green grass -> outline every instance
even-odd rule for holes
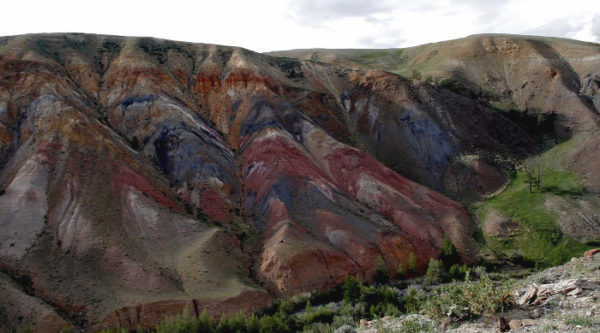
[[[590,138],[588,135],[580,134],[566,141],[562,142],[543,152],[543,154],[535,156],[530,162],[538,165],[547,170],[568,171],[568,166],[567,157],[571,155],[577,148],[585,144]]]
[[[572,173],[560,171],[549,171],[543,173],[543,180],[541,190],[545,192],[550,192],[557,195],[581,195],[583,192],[583,183],[581,178],[579,175]]]
[[[483,219],[491,208],[500,211],[518,224],[517,230],[511,234],[501,238],[487,236],[485,240],[488,247],[498,256],[529,266],[547,266],[560,264],[568,260],[572,257],[581,255],[589,246],[582,244],[563,234],[557,224],[558,215],[544,206],[546,198],[551,195],[580,195],[583,191],[582,181],[578,175],[562,171],[551,170],[543,173],[541,190],[530,193],[526,173],[517,171],[508,187],[497,195],[486,200],[476,211],[476,215]]]

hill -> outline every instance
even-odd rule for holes
[[[441,48],[432,60],[421,59],[428,51],[406,50],[408,69],[421,68],[418,77],[406,78],[369,63],[345,64],[269,56],[240,48],[143,38],[77,34],[43,34],[0,37],[0,257],[2,304],[26,322],[7,321],[7,331],[25,323],[33,327],[60,327],[65,324],[89,330],[118,324],[130,329],[154,326],[161,318],[187,309],[196,314],[205,309],[216,315],[261,309],[276,298],[333,287],[350,275],[371,280],[380,262],[392,273],[416,257],[416,273],[423,273],[429,258],[439,256],[445,237],[457,250],[462,261],[471,264],[483,258],[543,265],[562,262],[587,248],[584,243],[600,238],[596,146],[597,137],[596,80],[598,62],[590,61],[599,51],[597,46],[558,40],[549,52],[546,43],[514,37],[465,38],[463,49],[475,48],[481,63],[463,60],[464,74],[424,81],[423,76],[455,72],[449,68],[458,46]],[[543,184],[535,194],[525,190],[521,168],[534,158],[545,168]],[[531,83],[508,95],[503,90],[516,88],[526,76]],[[571,53],[582,59],[579,63],[564,58]],[[516,56],[512,49],[510,39],[521,48]]]

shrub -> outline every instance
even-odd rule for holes
[[[305,318],[306,325],[307,324],[309,324],[317,322],[322,322],[324,323],[331,322],[333,319],[336,311],[326,307],[321,307],[309,313],[308,314]]]
[[[228,333],[232,332],[239,333],[258,333],[260,328],[259,324],[259,320],[253,315],[247,316],[242,313],[232,317],[222,317],[219,323],[216,328],[215,332],[222,333]]]
[[[295,306],[293,302],[291,300],[287,299],[286,299],[282,301],[281,302],[279,306],[279,312],[284,313],[282,314],[288,315],[292,314],[295,310]]]
[[[361,294],[362,282],[354,277],[348,277],[342,285],[343,297],[344,301],[348,302],[352,304],[356,304],[360,299]]]
[[[399,263],[396,272],[396,276],[394,277],[398,280],[402,280],[406,278],[406,271],[403,264],[401,263]]]
[[[306,301],[305,310],[307,312],[313,311],[312,310],[312,305],[310,301],[310,299]]]
[[[418,264],[416,256],[413,252],[410,252],[408,259],[408,266],[409,274],[411,274],[413,275],[418,273],[417,268],[418,270]]]
[[[412,79],[421,80],[422,78],[422,74],[421,72],[417,70],[413,70],[411,73],[411,77]]]
[[[416,316],[412,316],[414,317],[409,317],[405,319],[402,323],[402,328],[401,332],[409,333],[430,332],[434,332],[434,328],[431,324],[424,320]]]
[[[452,282],[452,285],[441,286],[427,298],[422,307],[423,311],[427,314],[433,317],[438,317],[451,316],[461,320],[476,317],[483,315],[493,315],[502,312],[510,307],[513,303],[512,295],[510,286],[508,283],[497,285],[485,274],[476,282],[470,281],[468,273],[462,286]]]
[[[456,248],[448,235],[444,235],[442,241],[441,252],[439,258],[443,264],[445,269],[447,270],[453,265],[461,263],[461,259],[459,254]]]
[[[182,314],[168,318],[157,325],[156,329],[156,333],[180,332],[181,333],[194,333],[199,332],[206,333],[213,332],[215,328],[214,319],[204,311],[197,317],[193,316],[190,316],[189,312],[186,308]]]
[[[378,303],[370,306],[369,311],[370,314],[372,319],[380,318],[386,316],[398,316],[402,313],[401,312],[396,306],[390,303],[389,303],[381,302],[383,303]]]
[[[410,313],[414,313],[418,312],[421,307],[421,305],[423,301],[423,295],[420,294],[418,290],[412,287],[407,288],[407,293],[403,300],[404,302],[404,306],[407,312]]]
[[[462,280],[464,279],[468,269],[466,265],[466,264],[461,265],[457,264],[453,264],[450,268],[448,272],[448,278],[451,279],[458,280]]]
[[[441,283],[444,279],[444,267],[443,263],[439,260],[434,259],[430,258],[425,276],[425,284],[437,284]]]
[[[356,321],[353,317],[345,315],[336,315],[333,319],[332,324],[331,322],[331,327],[336,329],[345,326],[353,327],[356,326]]]
[[[260,318],[259,323],[259,333],[271,333],[288,332],[292,332],[296,331],[295,323],[292,323],[293,328],[289,326],[290,322],[289,317],[285,317],[280,313],[271,316],[269,315],[265,315]]]
[[[358,303],[356,304],[344,303],[338,312],[341,316],[350,317],[355,322],[356,322],[363,318],[367,317],[367,309],[365,303]]]
[[[374,282],[378,284],[384,284],[388,282],[389,282],[389,278],[387,268],[381,256],[377,256],[375,260],[375,273],[373,277]]]

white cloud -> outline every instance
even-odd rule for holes
[[[596,41],[600,41],[600,13],[596,14],[595,14],[592,20],[591,27],[591,32],[594,36],[596,40]]]
[[[3,18],[0,22],[0,36],[34,32],[82,32],[155,37],[189,41],[242,46],[258,51],[298,48],[325,47],[329,48],[402,47],[462,37],[472,34],[489,32],[502,33],[530,33],[595,41],[600,41],[600,0],[547,1],[525,0],[433,0],[429,1],[393,0],[372,1],[360,0],[230,0],[162,1],[105,0],[101,2],[91,2],[68,0],[42,1],[21,0],[3,3]]]

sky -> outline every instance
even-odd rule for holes
[[[385,48],[406,47],[444,40],[459,38],[478,33],[508,33],[563,37],[600,43],[600,0],[537,1],[533,0],[441,0],[437,1],[411,0],[281,0],[277,1],[257,0],[236,1],[182,0],[126,0],[78,1],[66,0],[40,1],[20,0],[3,2],[0,23],[0,35],[47,32],[79,32],[134,36],[147,36],[185,41],[239,46],[260,52],[301,48]]]

